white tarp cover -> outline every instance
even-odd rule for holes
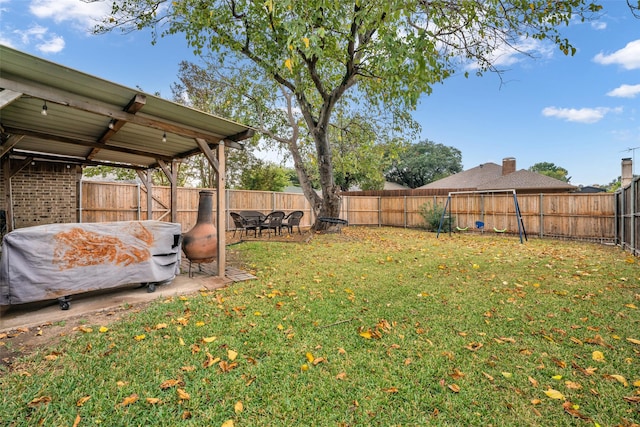
[[[16,229],[4,236],[0,264],[0,305],[11,305],[59,298],[84,292],[112,288],[128,284],[170,282],[179,273],[181,253],[181,224],[156,221],[127,221],[123,222],[53,224]]]

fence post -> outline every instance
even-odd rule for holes
[[[637,180],[633,180],[631,186],[631,200],[630,207],[631,219],[630,223],[631,235],[631,244],[632,252],[635,256],[637,253],[637,241],[636,243],[637,225],[636,219],[637,215],[636,204],[635,202],[637,198]]]
[[[407,228],[408,219],[407,204],[407,197],[405,194],[404,199],[404,228]]]
[[[230,191],[232,190],[226,190],[225,188],[225,200],[226,198],[225,205],[225,210],[226,208],[225,217],[225,222],[226,226],[225,227],[225,231],[228,231],[229,227],[229,218],[230,206]]]
[[[380,196],[378,196],[378,226],[381,227],[382,225],[382,201],[381,203],[382,197]]]
[[[544,198],[542,192],[540,195],[540,202],[539,200],[540,205],[539,210],[540,214],[539,221],[540,219],[539,228],[539,237],[542,238],[544,237],[544,208],[543,210],[544,202]]]
[[[137,183],[137,220],[140,221],[141,219],[141,192],[140,183]]]
[[[84,184],[82,180],[81,179],[79,183],[78,200],[78,221],[79,223],[83,223],[83,207],[82,202],[83,192],[83,188]]]

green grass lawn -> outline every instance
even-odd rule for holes
[[[440,235],[417,230],[348,227],[340,234],[318,235],[308,243],[248,242],[233,247],[259,280],[237,283],[219,291],[162,300],[120,322],[104,325],[87,322],[82,331],[55,348],[48,348],[15,363],[10,371],[0,372],[0,424],[11,426],[183,426],[596,426],[630,426],[640,424],[640,273],[637,260],[618,248],[582,243],[532,239],[521,245],[518,238],[501,235]]]

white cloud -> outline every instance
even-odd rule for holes
[[[617,88],[607,93],[607,96],[627,98],[635,98],[640,92],[640,84],[635,85],[631,85],[623,84]]]
[[[592,59],[597,63],[604,65],[617,64],[628,70],[640,69],[640,39],[629,42],[624,48],[622,48],[608,55],[601,53],[598,54]]]
[[[592,22],[591,25],[592,29],[597,30],[604,30],[607,28],[607,24],[606,22],[598,21],[594,21],[596,22]]]
[[[32,14],[41,19],[51,19],[58,24],[68,21],[83,30],[90,31],[100,18],[108,15],[111,11],[111,2],[88,2],[81,0],[32,0],[29,9]]]
[[[49,38],[45,39],[41,42],[37,43],[36,46],[38,50],[44,53],[55,53],[59,52],[65,48],[65,42],[63,37],[53,34]]]
[[[522,37],[518,42],[511,46],[504,43],[499,45],[487,56],[491,64],[498,68],[506,67],[521,62],[530,56],[540,58],[548,58],[552,57],[554,49],[551,43],[529,38]],[[479,68],[479,64],[476,62],[467,64],[466,69],[475,70]]]
[[[589,124],[599,122],[607,113],[620,113],[623,111],[622,107],[612,108],[603,107],[591,108],[583,108],[579,109],[567,108],[547,107],[542,110],[542,114],[546,117],[553,117],[565,120],[570,122],[587,123]]]
[[[19,37],[22,44],[25,45],[35,44],[38,50],[44,53],[55,53],[59,52],[64,48],[65,44],[64,38],[56,33],[51,33],[46,26],[35,25],[25,30],[14,30],[14,33]]]

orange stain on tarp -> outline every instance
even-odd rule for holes
[[[58,233],[54,236],[57,242],[54,252],[53,263],[58,264],[60,270],[96,265],[111,264],[126,266],[131,264],[144,262],[151,257],[149,249],[154,240],[152,233],[142,225],[136,224],[123,231],[136,238],[135,244],[126,244],[119,238],[113,235],[106,235],[88,231],[78,227]]]

